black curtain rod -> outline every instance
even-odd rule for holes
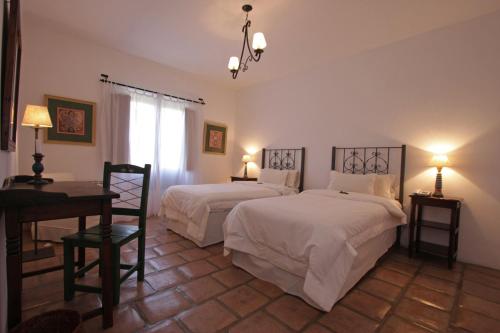
[[[176,96],[164,93],[162,93],[146,89],[133,86],[121,83],[108,80],[109,76],[105,74],[101,74],[101,77],[99,81],[100,81],[104,83],[109,83],[121,86],[138,90],[155,94],[159,94],[168,97],[174,98],[176,99],[185,101],[198,104],[204,105],[207,103],[202,99],[204,98],[198,98],[198,100],[193,100],[186,98]]]

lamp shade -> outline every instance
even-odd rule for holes
[[[250,155],[243,155],[242,160],[242,162],[247,163],[251,161],[252,159]]]
[[[27,105],[25,111],[21,125],[23,126],[39,128],[43,127],[48,128],[53,127],[48,110],[47,106]]]
[[[255,50],[263,50],[265,49],[267,45],[266,40],[263,33],[261,32],[257,32],[253,34],[252,47]]]
[[[432,159],[432,164],[437,167],[440,168],[446,165],[448,161],[448,159],[447,155],[443,154],[438,154],[440,155],[434,155]]]
[[[229,58],[228,69],[232,71],[237,71],[239,67],[239,61],[238,57],[234,56],[233,56]]]

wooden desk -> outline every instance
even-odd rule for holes
[[[111,202],[113,198],[119,198],[119,194],[106,190],[94,183],[88,182],[58,182],[39,186],[16,182],[10,177],[0,191],[0,207],[5,211],[5,220],[7,259],[8,309],[8,326],[10,330],[21,321],[22,266],[22,223],[76,217],[80,217],[80,222],[84,221],[84,216],[102,215],[101,224],[103,240],[102,259],[105,263],[112,263],[111,237]],[[104,264],[102,272],[102,280],[103,292],[102,299],[103,329],[113,326],[113,296],[111,264]]]

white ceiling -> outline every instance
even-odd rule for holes
[[[237,88],[261,82],[347,57],[419,34],[500,10],[500,0],[246,0],[31,0],[22,2],[23,11],[40,17],[97,42],[122,51],[231,85]],[[252,21],[251,32],[263,31],[268,43],[260,63],[251,63],[247,72],[239,74],[238,80],[232,80],[227,69],[228,57],[241,53],[242,39],[241,27],[245,21],[241,6],[246,3],[253,4],[254,10],[249,14]]]

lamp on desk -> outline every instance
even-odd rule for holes
[[[27,105],[21,125],[27,127],[33,127],[35,130],[35,153],[31,156],[33,156],[35,162],[32,166],[32,169],[35,174],[34,179],[27,182],[36,185],[47,184],[47,181],[43,180],[41,175],[44,169],[44,167],[41,162],[44,156],[41,151],[41,144],[38,137],[38,133],[40,128],[49,128],[53,127],[48,110],[47,106]]]
[[[244,172],[244,178],[248,178],[247,170],[247,166],[248,162],[250,162],[252,161],[252,157],[249,155],[243,155],[242,159],[242,163],[243,161],[245,165]]]
[[[442,174],[441,172],[443,167],[447,164],[448,160],[448,159],[447,155],[443,154],[438,154],[440,155],[434,155],[432,159],[432,163],[437,169],[437,173],[435,183],[435,189],[432,195],[434,197],[442,198],[443,197],[442,188]]]

